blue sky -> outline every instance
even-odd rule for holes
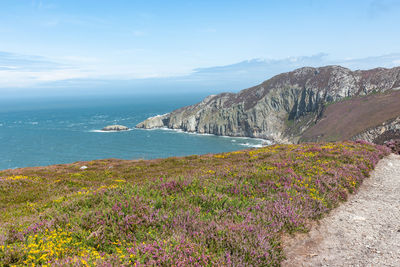
[[[318,64],[341,62],[362,59],[356,67],[370,67],[371,63],[362,65],[366,58],[388,55],[396,55],[390,62],[378,63],[389,67],[400,63],[400,31],[399,26],[400,0],[323,0],[229,1],[187,0],[183,1],[95,0],[0,0],[0,88],[25,88],[54,83],[68,85],[71,81],[90,80],[113,80],[158,79],[174,77],[190,76],[215,66],[233,65],[253,59],[265,59],[269,62],[318,56],[323,53],[325,59]],[[265,78],[271,74],[266,71]],[[288,70],[293,65],[287,64]]]

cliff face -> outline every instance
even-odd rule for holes
[[[400,68],[386,69],[381,68],[364,71],[354,71],[338,66],[329,66],[318,68],[307,67],[278,75],[257,86],[243,90],[236,94],[232,93],[224,93],[207,97],[200,103],[190,106],[184,107],[167,114],[150,118],[140,123],[135,127],[146,128],[167,127],[173,129],[180,129],[190,132],[206,133],[231,136],[245,136],[269,139],[278,142],[297,142],[303,132],[311,126],[321,115],[326,103],[338,101],[348,97],[367,95],[373,92],[384,92],[390,90],[400,89]]]

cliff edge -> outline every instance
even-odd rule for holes
[[[188,132],[204,133],[229,136],[241,136],[262,138],[281,143],[297,143],[305,131],[316,124],[322,116],[326,107],[329,103],[334,103],[357,96],[366,96],[371,94],[391,92],[400,89],[400,67],[390,69],[378,68],[364,71],[360,70],[355,71],[339,66],[328,66],[318,68],[306,67],[295,70],[291,72],[280,74],[256,86],[241,91],[237,93],[224,93],[209,96],[199,103],[178,109],[170,113],[150,118],[140,123],[135,127],[148,129],[152,128],[163,127],[174,129],[181,129]],[[400,117],[400,106],[396,111]]]

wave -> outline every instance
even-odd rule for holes
[[[242,140],[254,140],[270,143],[268,142],[272,142],[270,140],[261,138],[250,137],[236,136],[222,136],[220,137],[227,138],[232,138]]]
[[[263,144],[257,144],[243,143],[244,144],[239,144],[239,145],[247,147],[258,148],[264,147],[263,146]]]
[[[110,116],[108,115],[95,115],[91,117],[94,119],[102,119],[107,118]]]
[[[173,129],[166,127],[158,127],[160,128],[149,129],[152,130],[156,130],[169,131],[183,133],[184,133],[186,132],[181,129]]]
[[[221,138],[231,138],[233,143],[242,140],[248,140],[257,141],[261,143],[259,144],[249,144],[251,143],[239,144],[241,145],[251,147],[261,147],[265,145],[271,145],[273,142],[267,139],[248,137],[227,136],[224,136],[206,133],[188,132],[181,129],[173,129],[166,127],[159,127],[155,128],[147,129],[139,128],[135,128],[138,130],[155,131],[159,130],[163,131],[167,131],[181,133],[194,135],[205,136],[215,136]],[[160,116],[162,115],[158,115],[156,116]]]
[[[150,119],[164,116],[169,114],[170,113],[165,113],[164,114],[160,114],[153,116],[147,118]]]
[[[222,137],[217,135],[207,133],[203,133],[189,132],[185,132],[183,133],[195,135],[208,136],[213,136]]]
[[[157,131],[157,130],[173,132],[187,134],[193,135],[206,136],[215,136],[222,137],[224,136],[220,136],[212,134],[206,133],[188,132],[181,129],[173,129],[166,127],[159,127],[155,128],[147,129],[139,128],[136,129],[140,130],[153,131]]]
[[[160,117],[170,114],[168,113],[163,113],[165,114],[160,114],[153,116],[153,118],[156,117]]]
[[[165,127],[158,127],[156,128],[152,128],[148,129],[142,128],[135,128],[135,130],[151,131],[159,131],[157,130],[165,131],[180,132],[182,132],[183,134],[184,131],[180,129],[173,129]]]
[[[71,123],[67,125],[67,127],[71,127],[85,125],[88,123],[81,122],[77,122],[75,123]],[[62,123],[61,121],[60,123]]]

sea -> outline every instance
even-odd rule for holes
[[[128,159],[149,159],[234,151],[252,147],[261,147],[264,140],[248,138],[237,138],[187,133],[181,131],[164,129],[154,129],[150,130],[136,129],[135,125],[149,117],[170,112],[178,108],[196,103],[202,100],[207,95],[197,94],[183,94],[145,95],[108,96],[80,96],[21,98],[14,98],[0,99],[0,170],[36,166],[41,166],[109,158]],[[129,127],[130,131],[118,132],[102,132],[101,128],[114,124],[120,124]]]

